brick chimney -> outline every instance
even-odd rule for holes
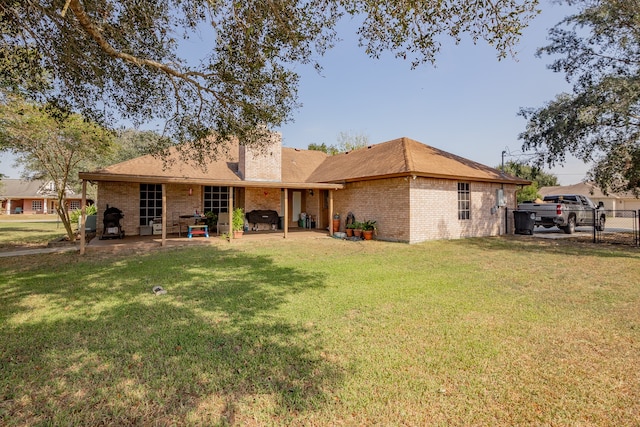
[[[281,143],[282,137],[280,133],[276,132],[271,132],[270,141],[262,147],[249,147],[242,145],[239,146],[239,173],[243,180],[248,181],[260,181],[281,182],[281,172],[282,152]]]

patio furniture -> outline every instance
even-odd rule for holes
[[[188,232],[187,237],[191,239],[193,235],[202,235],[207,238],[209,237],[208,230],[208,225],[188,225]]]
[[[178,222],[179,233],[179,237],[181,237],[181,233],[182,225],[185,225],[188,229],[189,225],[197,225],[199,220],[200,221],[203,217],[200,215],[191,214],[189,215],[179,215]]]
[[[216,231],[218,235],[222,233],[226,233],[230,232],[229,217],[229,213],[227,212],[222,212],[220,213],[219,213],[217,222]]]

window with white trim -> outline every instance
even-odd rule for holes
[[[458,220],[470,220],[470,183],[458,183]]]
[[[79,210],[80,208],[80,201],[76,200],[71,200],[69,203],[69,209],[73,211],[74,210]]]
[[[43,209],[43,204],[42,200],[32,200],[32,211],[37,212],[42,211]]]

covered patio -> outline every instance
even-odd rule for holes
[[[224,207],[219,211],[228,215],[228,224],[233,224],[234,209],[240,207],[244,209],[244,215],[250,210],[265,208],[278,212],[282,219],[282,228],[277,230],[245,233],[259,235],[276,235],[282,238],[288,238],[292,231],[298,231],[298,212],[311,212],[318,220],[315,230],[328,234],[334,232],[330,226],[333,213],[333,190],[343,188],[342,184],[306,183],[290,183],[246,182],[232,186],[230,182],[218,181],[216,188],[225,189]],[[153,238],[159,240],[162,246],[167,245],[169,240],[196,238],[200,237],[187,238],[180,223],[176,223],[176,212],[181,218],[188,208],[184,207],[196,204],[196,211],[207,212],[202,206],[203,193],[211,182],[196,180],[186,180],[178,182],[143,176],[127,177],[119,177],[120,181],[103,184],[102,188],[111,188],[108,198],[99,196],[97,224],[98,234],[102,231],[103,214],[105,207],[110,206],[109,200],[124,212],[124,218],[130,222],[124,224],[125,239],[134,236],[146,237],[140,232],[142,224],[145,220],[139,214],[141,201],[138,197],[141,186],[154,181],[160,196],[156,203],[154,221],[159,220],[161,228],[154,230]],[[86,173],[80,175],[83,179],[81,223],[85,224],[86,189],[87,183],[101,177]],[[86,230],[83,224],[80,228],[80,253],[84,254],[86,247]],[[275,194],[260,205],[256,200],[256,194],[268,196],[271,192]],[[209,230],[209,236],[216,237],[216,230]]]
[[[343,183],[310,181],[309,176],[326,157],[325,153],[282,148],[279,135],[274,135],[274,140],[267,150],[255,150],[239,145],[230,148],[229,152],[219,157],[206,159],[202,167],[183,162],[178,151],[173,149],[165,160],[149,155],[133,159],[98,170],[78,174],[83,183],[82,206],[86,205],[87,183],[97,184],[97,232],[99,236],[108,232],[106,221],[103,229],[103,213],[110,208],[116,208],[123,213],[117,228],[124,230],[125,240],[131,236],[148,234],[152,224],[154,238],[163,246],[184,236],[184,221],[194,221],[204,214],[212,213],[219,219],[224,216],[227,226],[225,230],[214,230],[208,225],[209,236],[232,231],[234,210],[241,208],[245,217],[252,212],[272,213],[268,229],[279,228],[274,234],[288,239],[290,231],[305,227],[298,223],[299,218],[312,217],[316,228],[325,233],[331,233],[331,220],[334,210],[333,199],[335,191],[345,188]],[[253,230],[264,229],[267,224],[251,224]],[[84,253],[86,236],[82,234],[80,252]],[[83,225],[80,233],[86,233]],[[273,221],[274,215],[279,227]],[[81,219],[84,225],[84,212]]]

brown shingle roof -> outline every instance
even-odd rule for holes
[[[528,181],[505,174],[495,169],[429,146],[408,138],[401,138],[345,153],[331,156],[319,151],[282,148],[282,184],[316,184],[337,183],[397,176],[415,175],[427,177],[509,183],[516,184],[528,184]],[[237,146],[232,146],[227,154],[215,159],[206,159],[206,169],[194,166],[190,162],[182,161],[179,153],[175,150],[171,152],[168,164],[159,158],[148,155],[113,165],[95,172],[84,172],[80,174],[81,179],[141,182],[187,182],[239,186],[251,185],[256,183],[241,180],[238,174],[238,153]],[[262,183],[261,185],[276,185],[279,183]]]
[[[147,155],[109,166],[97,171],[80,173],[80,178],[88,180],[105,181],[150,182],[156,183],[163,182],[185,182],[198,183],[206,185],[241,186],[279,186],[278,183],[243,181],[238,174],[238,146],[234,145],[229,148],[228,153],[220,155],[217,159],[205,159],[206,168],[195,166],[189,161],[182,159],[180,153],[175,149],[170,152],[166,162],[161,158]],[[327,154],[317,151],[282,148],[282,179],[281,184],[297,185],[312,182],[308,180],[309,175],[327,158]],[[325,188],[337,188],[341,186],[332,185]]]
[[[337,155],[328,158],[310,177],[311,181],[328,182],[353,181],[393,176],[414,175],[426,177],[458,179],[525,184],[530,182],[507,174],[503,174],[498,170],[415,141],[409,138],[404,137],[398,139]]]
[[[196,166],[181,158],[181,154],[175,149],[171,150],[166,162],[162,158],[150,155],[143,156],[109,166],[103,169],[89,173],[81,173],[81,177],[85,175],[101,175],[104,180],[111,176],[114,180],[118,178],[131,177],[157,179],[189,181],[190,180],[210,180],[231,182],[235,181],[242,182],[237,174],[238,150],[231,148],[227,154],[215,159],[207,158],[205,168]]]
[[[285,182],[315,182],[309,178],[313,172],[327,159],[328,155],[324,152],[311,150],[304,150],[289,148],[282,148],[282,180]]]

